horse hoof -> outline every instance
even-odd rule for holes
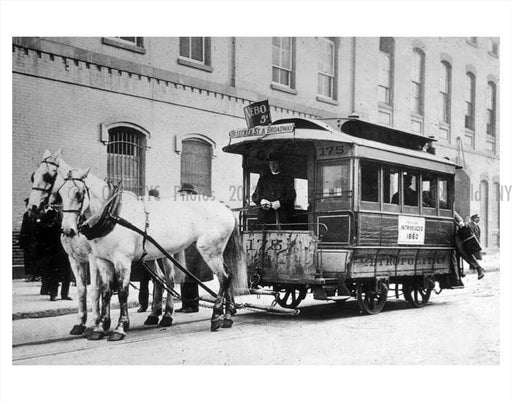
[[[87,339],[90,340],[100,340],[104,338],[105,334],[103,331],[93,331],[88,337]]]
[[[230,318],[226,318],[223,320],[222,327],[223,328],[231,328],[233,324],[233,320],[229,319]]]
[[[173,317],[162,317],[162,318],[159,324],[158,323],[159,327],[168,327],[172,326],[173,319],[171,318]]]
[[[211,325],[211,331],[214,332],[221,328],[223,324],[223,320],[221,319],[217,319],[213,320],[212,318]]]
[[[94,331],[94,327],[87,327],[84,332],[82,336],[85,338],[88,338],[93,332]]]
[[[124,338],[126,335],[126,334],[118,332],[113,332],[108,338],[107,340],[110,341],[118,341],[124,339]]]
[[[123,328],[125,331],[129,329],[130,325],[130,324],[129,322],[125,322],[123,325]]]
[[[82,335],[86,329],[86,326],[82,324],[77,324],[76,326],[75,324],[70,332],[70,335]]]
[[[144,323],[145,327],[146,326],[158,325],[158,317],[156,316],[150,316],[152,315],[148,316]]]

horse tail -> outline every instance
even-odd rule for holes
[[[232,277],[231,284],[231,288],[234,295],[241,295],[249,293],[248,286],[248,282],[247,267],[244,249],[238,223],[238,218],[234,215],[235,219],[235,224],[223,254],[225,264],[226,264]]]

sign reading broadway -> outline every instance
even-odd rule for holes
[[[286,124],[275,125],[269,126],[260,126],[248,129],[231,130],[229,133],[230,138],[238,138],[256,136],[264,136],[274,134],[294,133],[295,123],[288,123]]]

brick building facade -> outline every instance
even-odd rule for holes
[[[438,138],[437,153],[464,164],[456,195],[462,214],[480,213],[484,247],[497,246],[499,241],[499,124],[499,69],[498,40],[494,38],[244,38],[232,37],[190,38],[135,37],[109,38],[96,37],[78,38],[23,37],[13,39],[13,232],[20,229],[24,201],[31,189],[30,177],[46,148],[53,152],[63,146],[63,158],[74,167],[90,167],[97,177],[122,178],[141,194],[158,185],[162,196],[173,196],[181,182],[192,182],[205,194],[211,194],[233,207],[241,205],[239,188],[242,183],[241,160],[238,156],[223,153],[221,149],[228,141],[227,131],[245,126],[243,108],[253,102],[268,98],[273,119],[286,116],[324,118],[336,125],[336,118],[356,114],[366,120]]]

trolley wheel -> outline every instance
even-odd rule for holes
[[[429,300],[431,295],[432,289],[428,288],[424,288],[421,284],[417,283],[413,284],[403,284],[402,289],[404,296],[405,300],[407,300],[413,307],[420,308],[427,304]]]
[[[284,308],[288,308],[293,309],[299,306],[300,302],[306,297],[307,289],[306,287],[293,287],[289,288],[289,287],[282,289],[283,288],[274,287],[274,290],[278,292],[276,295],[276,301],[278,305]]]
[[[360,309],[363,313],[372,315],[377,314],[382,310],[387,300],[388,287],[385,283],[381,281],[378,286],[377,292],[373,287],[373,285],[371,290],[368,285],[363,283],[358,283],[356,291],[358,304]]]

